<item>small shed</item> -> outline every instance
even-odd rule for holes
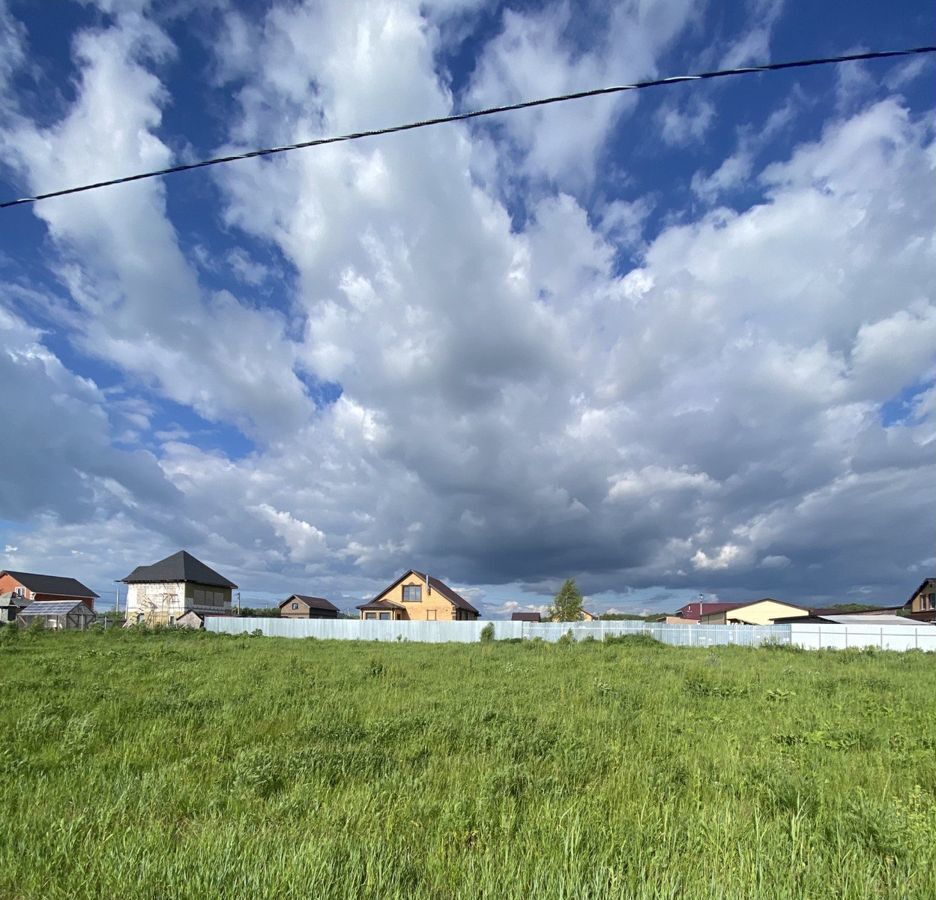
[[[198,630],[204,628],[204,614],[198,612],[190,609],[176,618],[174,623],[176,627]]]
[[[279,612],[281,617],[288,618],[317,618],[338,619],[339,609],[325,598],[316,597],[305,595],[294,594],[279,604]]]
[[[12,623],[16,621],[17,614],[28,605],[29,601],[23,599],[23,597],[13,592],[10,592],[0,595],[0,623]]]
[[[22,627],[26,627],[38,621],[42,623],[45,628],[52,630],[84,630],[94,621],[95,615],[83,601],[57,601],[36,601],[30,604],[19,612],[16,618],[16,623]]]

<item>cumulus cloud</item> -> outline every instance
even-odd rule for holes
[[[293,373],[294,349],[277,312],[250,308],[229,293],[204,291],[181,247],[174,226],[167,216],[165,189],[159,182],[153,181],[43,203],[35,208],[59,251],[57,269],[81,315],[75,339],[86,353],[102,358],[210,419],[232,418],[241,428],[263,437],[299,423],[313,411],[300,379]],[[158,134],[167,97],[164,86],[152,70],[170,61],[176,51],[164,30],[122,2],[112,7],[118,15],[115,26],[99,31],[83,31],[76,37],[75,54],[81,72],[77,98],[62,120],[43,128],[13,111],[0,137],[11,165],[35,192],[170,164],[173,154]]]
[[[683,0],[666,0],[655,4],[621,5],[587,4],[584,13],[592,20],[586,47],[576,46],[574,22],[584,11],[571,3],[551,4],[536,12],[504,11],[501,30],[486,46],[474,73],[466,99],[471,107],[491,106],[633,81],[657,75],[657,57],[691,21],[691,4]],[[633,95],[614,99],[604,98],[552,108],[534,109],[498,121],[494,127],[502,129],[521,155],[523,169],[535,178],[547,178],[568,189],[590,184],[596,159],[612,125],[622,113],[633,110],[637,101]]]

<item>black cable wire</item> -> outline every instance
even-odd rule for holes
[[[100,188],[178,173],[241,160],[278,154],[290,151],[374,137],[489,116],[496,114],[580,99],[680,83],[857,61],[881,59],[936,52],[936,45],[890,51],[877,51],[753,66],[678,76],[588,90],[417,121],[405,124],[300,142],[282,146],[266,148],[184,164],[11,200],[0,202],[0,209],[37,202],[42,200],[84,192]]]

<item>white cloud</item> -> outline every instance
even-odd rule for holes
[[[685,146],[703,139],[715,120],[715,105],[709,101],[691,97],[682,107],[674,102],[668,103],[661,107],[656,116],[664,142],[671,146]]]
[[[151,181],[49,201],[35,207],[60,253],[59,272],[82,316],[76,339],[86,353],[103,358],[209,419],[233,418],[239,426],[263,437],[297,425],[313,411],[293,368],[296,352],[284,334],[285,323],[274,311],[251,309],[226,292],[211,296],[202,290],[167,216],[165,190],[160,182]],[[166,63],[176,52],[165,32],[144,17],[127,12],[110,29],[80,32],[74,44],[81,73],[77,99],[62,120],[43,128],[13,112],[1,139],[11,162],[37,192],[115,175],[165,166],[173,160],[168,146],[157,136],[167,92],[150,67]]]
[[[610,9],[597,5],[589,11],[595,24],[586,49],[578,48],[569,37],[580,10],[570,3],[553,4],[535,12],[504,11],[501,32],[488,43],[476,68],[466,100],[467,107],[484,107],[573,92],[611,84],[623,84],[657,74],[656,56],[691,22],[691,4],[685,0],[667,0],[654,4],[619,5]],[[604,97],[547,108],[533,109],[498,119],[494,127],[503,130],[522,155],[524,169],[535,177],[545,177],[569,189],[578,189],[592,181],[595,161],[616,119],[624,112],[633,110],[637,101],[633,94],[612,98]]]

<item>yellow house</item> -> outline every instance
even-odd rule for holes
[[[931,621],[936,619],[936,578],[926,578],[911,596],[904,608],[909,608],[909,616],[920,621]]]
[[[439,579],[414,570],[409,570],[372,600],[358,607],[361,620],[399,620],[432,621],[476,620],[480,613],[465,599]]]
[[[729,608],[702,615],[699,620],[700,624],[735,624],[768,625],[790,618],[809,614],[809,610],[795,605],[774,600],[770,597],[745,603],[740,603]]]
[[[599,617],[582,608],[579,614],[578,621],[597,621]],[[553,618],[546,621],[561,621],[557,619]]]

